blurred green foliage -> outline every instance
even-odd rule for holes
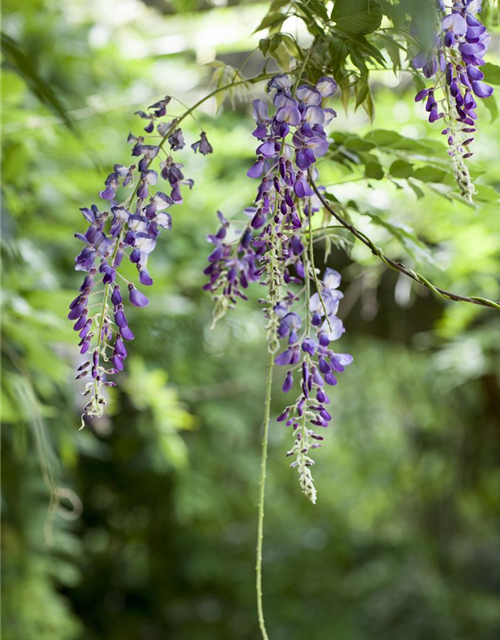
[[[261,37],[250,35],[268,11],[267,3],[249,3],[190,15],[179,2],[148,7],[137,0],[117,1],[4,0],[4,32],[16,43],[41,81],[51,88],[65,114],[55,113],[7,57],[3,69],[3,364],[2,393],[3,631],[5,640],[142,639],[220,640],[257,637],[253,587],[255,516],[265,351],[259,306],[243,306],[210,332],[211,302],[201,293],[207,234],[213,230],[217,208],[232,218],[251,202],[254,185],[244,177],[254,151],[248,104],[242,101],[215,116],[215,104],[200,116],[216,152],[207,160],[186,152],[183,159],[196,184],[151,264],[155,285],[149,308],[134,313],[133,359],[111,396],[110,416],[79,432],[80,388],[72,379],[78,351],[65,312],[79,282],[72,263],[79,244],[72,235],[84,226],[77,208],[93,203],[111,164],[127,159],[126,134],[140,128],[132,112],[169,92],[191,104],[206,91],[215,52],[227,64],[238,66]],[[346,348],[356,358],[332,396],[336,420],[318,457],[316,476],[320,503],[314,508],[302,497],[284,454],[292,439],[281,424],[272,424],[266,528],[264,579],[268,623],[273,640],[494,640],[500,636],[500,378],[498,336],[500,317],[495,311],[445,303],[384,268],[363,246],[354,245],[348,255],[332,247],[327,264],[341,270],[345,283]],[[373,126],[361,110],[346,118],[339,103],[333,137],[348,153],[345,163],[322,162],[322,178],[375,241],[443,286],[467,294],[500,299],[500,224],[496,194],[500,188],[498,124],[483,107],[473,167],[485,196],[476,210],[446,195],[447,176],[408,187],[401,182],[423,167],[426,146],[435,149],[440,132],[426,124],[407,78],[380,70],[370,85],[377,107]],[[399,133],[419,157],[389,163],[380,144],[374,152],[359,141],[373,139],[372,128]],[[50,489],[62,487],[60,507],[50,510]],[[261,58],[255,55],[246,72],[258,71]],[[276,392],[273,411],[280,413],[284,399]],[[498,63],[498,32],[491,60]],[[380,170],[395,180],[379,181]],[[68,117],[78,135],[63,125]],[[352,155],[366,154],[361,164]]]

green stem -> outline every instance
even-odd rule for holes
[[[258,528],[257,541],[256,564],[256,585],[257,599],[258,621],[260,630],[263,640],[269,640],[265,624],[263,608],[262,573],[263,538],[264,516],[265,492],[268,447],[268,441],[270,417],[272,388],[272,376],[274,365],[274,354],[269,352],[269,358],[267,367],[266,392],[261,457],[260,489],[258,511]]]
[[[494,308],[500,311],[500,302],[496,302],[483,297],[476,296],[472,297],[464,296],[444,289],[436,286],[421,274],[404,265],[404,264],[389,257],[365,234],[341,216],[327,201],[318,189],[314,181],[310,172],[309,175],[310,184],[326,210],[330,212],[333,216],[341,225],[347,229],[366,246],[387,266],[393,270],[400,272],[426,287],[436,294],[443,298],[457,302],[464,302],[484,307]]]

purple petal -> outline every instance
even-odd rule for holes
[[[460,14],[456,13],[452,13],[444,18],[441,23],[443,30],[450,31],[457,35],[464,35],[467,30],[467,25],[466,21]]]
[[[492,87],[481,81],[472,81],[472,88],[476,96],[482,98],[486,98],[492,95],[494,91]]]
[[[282,388],[283,392],[285,393],[289,392],[293,385],[293,375],[291,371],[288,371]]]
[[[261,177],[263,172],[264,166],[264,162],[263,158],[259,158],[252,166],[247,172],[247,176],[251,178],[256,178]]]
[[[301,85],[296,92],[297,98],[302,102],[309,105],[321,105],[322,95],[319,90],[310,87],[306,85]]]
[[[269,118],[268,117],[268,105],[261,100],[257,99],[253,101],[253,116],[255,120],[258,124],[268,122]]]
[[[129,290],[129,294],[130,300],[133,305],[141,308],[147,306],[149,302],[148,298],[141,292],[134,287],[133,284],[128,285]]]
[[[134,335],[133,333],[128,326],[124,326],[126,327],[121,328],[121,334],[124,339],[129,341],[134,339]]]
[[[292,360],[293,354],[293,349],[289,348],[286,351],[276,357],[274,361],[276,365],[282,366],[290,364]]]
[[[297,126],[301,120],[301,116],[300,112],[297,107],[292,105],[281,107],[277,112],[275,117],[278,122],[285,122],[293,126]]]
[[[316,84],[316,88],[323,97],[330,97],[335,92],[337,88],[337,84],[333,78],[329,77],[321,77]]]

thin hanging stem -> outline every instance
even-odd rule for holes
[[[260,487],[258,511],[258,522],[256,572],[256,587],[258,618],[259,627],[263,640],[269,640],[265,624],[263,608],[262,575],[263,535],[264,520],[265,488],[267,468],[268,446],[268,439],[271,407],[272,387],[272,376],[274,364],[274,350],[272,346],[274,340],[270,337],[269,348],[269,357],[267,370],[266,389],[266,394],[264,414],[264,429],[262,442],[261,461]],[[304,57],[292,91],[293,96],[299,84],[316,43],[315,39],[310,48]],[[273,284],[270,293],[270,298],[271,308],[274,308],[273,299],[276,295],[276,291]],[[270,278],[273,279],[274,260],[271,264]],[[280,159],[283,154],[284,148],[283,139],[280,150]],[[278,199],[276,199],[275,206],[277,211],[278,203]]]
[[[261,460],[260,487],[258,511],[258,528],[257,541],[256,564],[256,585],[258,617],[259,626],[263,640],[269,640],[265,624],[263,608],[262,572],[263,537],[264,517],[265,489],[267,470],[268,442],[271,406],[272,384],[272,377],[274,365],[274,354],[271,352],[268,357],[266,384],[266,392],[263,429]]]

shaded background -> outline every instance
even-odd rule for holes
[[[9,37],[3,68],[3,354],[2,404],[3,488],[3,631],[5,640],[183,640],[257,639],[253,572],[265,352],[262,320],[257,305],[242,306],[210,332],[211,302],[201,291],[207,246],[205,236],[215,228],[217,208],[232,218],[251,202],[255,185],[244,176],[254,154],[248,95],[219,112],[211,102],[200,117],[216,152],[210,158],[181,154],[196,187],[175,214],[173,232],[164,235],[150,265],[155,281],[149,308],[130,313],[136,338],[106,418],[79,432],[80,389],[73,380],[78,348],[65,313],[81,280],[72,267],[79,245],[72,234],[85,226],[78,209],[93,202],[111,165],[128,161],[126,135],[141,128],[132,113],[169,93],[191,104],[209,90],[214,58],[237,67],[258,43],[259,35],[249,36],[269,7],[261,2],[98,0],[4,0],[4,30]],[[497,640],[500,636],[500,450],[499,337],[500,317],[496,311],[445,303],[387,270],[358,245],[349,255],[333,249],[327,264],[343,272],[345,334],[342,347],[356,358],[332,395],[335,420],[314,468],[320,502],[314,507],[304,499],[285,455],[292,436],[281,424],[272,422],[264,563],[265,607],[273,640]],[[485,204],[476,210],[426,191],[423,197],[323,165],[324,183],[347,182],[335,191],[341,199],[353,198],[401,222],[411,224],[431,249],[414,263],[384,230],[364,222],[368,231],[393,257],[403,258],[443,286],[468,294],[500,299],[500,218],[497,204]],[[377,105],[376,128],[391,128],[410,138],[439,138],[439,132],[427,125],[408,78],[380,71],[373,85]],[[500,141],[497,123],[483,106],[474,164],[484,183],[500,190]],[[336,129],[369,132],[370,126],[362,112],[345,117],[340,111]],[[50,487],[61,487],[62,514],[49,510]],[[263,62],[257,53],[244,69],[248,76],[258,72]],[[282,410],[284,397],[275,393],[274,415]],[[196,140],[196,128],[188,124],[188,138]],[[499,59],[497,38],[490,59]]]

